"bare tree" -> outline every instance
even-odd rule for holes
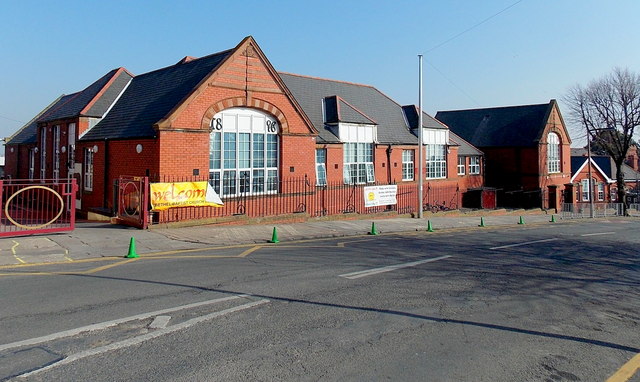
[[[611,74],[591,82],[586,86],[576,85],[570,89],[565,101],[569,107],[569,115],[587,129],[587,138],[613,159],[616,167],[616,180],[618,192],[618,200],[625,202],[625,194],[624,175],[621,168],[626,158],[627,153],[632,143],[636,127],[640,125],[640,76],[626,69],[615,68]]]

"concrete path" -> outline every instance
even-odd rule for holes
[[[56,234],[17,237],[0,239],[0,266],[54,262],[68,262],[91,258],[108,257],[123,257],[128,253],[131,237],[135,239],[137,253],[142,255],[153,252],[244,244],[265,243],[272,239],[274,226],[280,241],[284,241],[364,235],[370,232],[374,222],[377,233],[407,232],[427,229],[429,220],[435,230],[458,228],[479,228],[481,216],[465,214],[431,214],[427,213],[423,219],[401,217],[397,218],[348,220],[312,220],[303,223],[281,224],[229,225],[214,225],[174,228],[156,228],[144,230],[104,223],[78,223],[74,231]],[[541,211],[515,211],[483,216],[487,228],[499,226],[517,226],[521,215],[526,224],[550,224],[551,216]],[[556,214],[556,220],[561,221]]]

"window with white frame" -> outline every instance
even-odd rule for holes
[[[560,141],[559,137],[556,133],[550,132],[547,137],[547,147],[548,169],[548,173],[556,173],[560,172]]]
[[[372,183],[375,181],[373,160],[373,143],[344,143],[344,163],[343,176],[345,184],[359,184]]]
[[[472,156],[471,158],[470,156],[469,169],[469,174],[474,175],[476,175],[480,174],[480,157],[478,156]]]
[[[604,183],[599,183],[597,184],[598,200],[600,201],[604,201],[605,192]]]
[[[316,149],[316,156],[315,154],[316,162],[316,186],[327,186],[326,165],[327,150],[325,149]]]
[[[591,196],[592,188],[589,179],[583,179],[582,182],[582,194],[583,201],[589,201],[591,200]]]
[[[426,147],[426,171],[428,179],[433,179],[446,178],[446,145],[442,144],[427,144]]]
[[[45,180],[46,176],[46,127],[41,128],[40,152],[40,178]]]
[[[414,150],[402,150],[402,181],[410,181],[414,179]]]
[[[53,163],[53,180],[59,180],[60,168],[60,125],[54,125],[52,129],[52,141]]]
[[[29,170],[28,176],[30,180],[34,180],[35,171],[36,151],[34,148],[30,148],[32,149],[29,149]]]
[[[94,169],[94,154],[93,149],[89,148],[85,148],[84,151],[84,190],[88,191],[92,191],[93,187]]]
[[[457,173],[459,175],[465,175],[466,161],[466,157],[462,156],[458,156]]]
[[[249,194],[276,193],[278,189],[278,157],[279,149],[278,134],[279,130],[278,123],[273,117],[260,111],[246,108],[231,108],[218,113],[214,117],[211,122],[209,161],[209,182],[217,193],[222,197],[230,197]]]

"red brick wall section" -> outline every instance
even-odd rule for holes
[[[207,176],[209,169],[209,135],[208,130],[199,130],[195,132],[165,131],[160,132],[158,155],[160,159],[157,173],[161,176],[175,176],[182,177],[194,175],[194,170],[198,171],[200,176]]]
[[[315,169],[315,137],[309,136],[299,136],[285,135],[281,137],[280,152],[281,169],[282,169],[281,179],[296,178],[300,178],[308,175],[310,184],[315,184],[316,180]],[[291,171],[292,167],[294,171]]]

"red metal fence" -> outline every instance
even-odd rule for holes
[[[294,179],[280,180],[277,186],[270,189],[278,189],[277,193],[245,193],[232,197],[223,197],[224,207],[181,207],[152,213],[152,224],[178,222],[180,221],[240,217],[255,218],[300,214],[301,218],[346,214],[368,214],[384,212],[394,212],[398,214],[416,213],[418,204],[416,184],[397,184],[397,204],[384,206],[365,207],[364,198],[364,187],[384,184],[348,185],[341,183],[332,183],[325,186],[317,186],[309,182],[308,177]],[[461,205],[461,195],[456,184],[440,184],[435,182],[425,184],[421,205],[425,211],[435,212],[458,209]],[[157,182],[180,182],[207,181],[207,178],[191,177],[165,177],[156,179]]]
[[[0,222],[0,237],[16,236],[67,231],[73,230],[75,226],[75,194],[77,190],[75,179],[51,180],[6,180],[0,180],[0,199],[1,203]]]

